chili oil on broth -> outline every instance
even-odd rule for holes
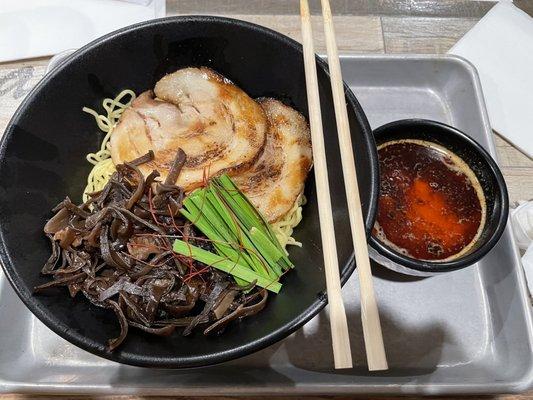
[[[461,158],[447,149],[432,142],[416,139],[402,139],[387,142],[378,146],[378,152],[381,177],[378,213],[373,232],[374,236],[387,246],[406,256],[425,261],[442,262],[456,259],[470,251],[475,245],[483,230],[486,217],[486,202],[482,187],[473,171]]]

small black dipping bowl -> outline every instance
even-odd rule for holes
[[[504,179],[496,163],[483,147],[466,134],[451,126],[435,121],[419,119],[408,119],[391,122],[378,128],[373,131],[377,146],[390,141],[404,139],[417,139],[435,143],[448,149],[466,162],[478,178],[485,195],[487,208],[486,221],[481,235],[471,250],[465,254],[455,259],[441,262],[419,260],[404,255],[391,248],[373,236],[370,239],[370,254],[373,259],[384,266],[397,272],[413,275],[424,276],[461,269],[475,263],[491,250],[500,238],[506,226],[508,215],[508,194]]]

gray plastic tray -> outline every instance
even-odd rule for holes
[[[388,271],[379,266],[374,267],[375,282],[390,370],[382,373],[370,373],[366,370],[358,300],[358,285],[355,273],[343,289],[351,331],[353,358],[356,367],[352,370],[333,371],[328,315],[324,311],[289,338],[251,356],[209,368],[177,371],[144,369],[121,365],[96,357],[68,343],[41,324],[24,306],[14,293],[4,277],[0,275],[0,392],[10,392],[75,394],[205,395],[264,394],[351,394],[374,393],[413,394],[486,393],[524,391],[533,383],[533,331],[530,305],[515,244],[508,228],[497,246],[479,263],[466,269],[425,279],[404,277]],[[494,155],[495,151],[477,74],[471,65],[458,57],[380,56],[351,56],[342,58],[343,76],[360,100],[373,128],[396,119],[414,117],[434,119],[453,125],[471,135]]]

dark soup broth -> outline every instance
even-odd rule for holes
[[[444,148],[431,142],[413,139],[404,139],[384,143],[378,147],[381,181],[378,214],[373,234],[386,245],[403,254],[416,259],[439,261],[450,260],[468,252],[475,243],[481,233],[485,222],[486,206],[483,191],[476,176],[470,168],[461,158]]]

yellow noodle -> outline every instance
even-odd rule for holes
[[[107,114],[103,115],[97,113],[99,112],[85,106],[82,110],[94,116],[99,129],[106,133],[99,150],[94,153],[89,153],[86,157],[87,161],[94,165],[87,179],[87,184],[83,194],[83,201],[87,200],[89,194],[103,189],[116,169],[111,159],[111,154],[109,150],[109,142],[113,129],[124,111],[136,97],[134,92],[130,90],[123,90],[113,99],[108,98],[104,99],[102,105]],[[125,97],[129,97],[129,101],[123,103],[121,100]]]
[[[274,233],[282,246],[286,248],[287,245],[294,245],[302,248],[301,242],[295,240],[292,236],[293,230],[302,220],[302,207],[306,202],[306,197],[302,194],[297,199],[294,205],[284,217],[284,218],[271,224]]]

